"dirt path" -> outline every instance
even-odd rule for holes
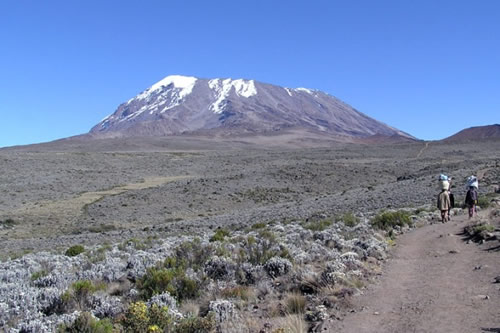
[[[420,150],[416,157],[417,158],[419,158],[428,147],[429,146],[429,142],[426,142],[424,147]]]
[[[350,313],[341,321],[331,323],[326,331],[331,332],[348,332],[392,333],[413,332],[417,333],[432,332],[500,332],[500,285],[492,283],[495,277],[500,275],[500,252],[487,249],[499,245],[497,240],[480,245],[473,243],[467,244],[459,234],[467,223],[466,217],[455,217],[453,222],[435,224],[423,227],[398,238],[396,247],[379,280],[368,288],[362,296],[354,299],[355,313]]]

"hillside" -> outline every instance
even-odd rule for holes
[[[491,125],[474,127],[471,127],[463,130],[442,140],[446,141],[462,141],[473,140],[492,139],[496,139],[500,138],[500,124],[495,124]]]

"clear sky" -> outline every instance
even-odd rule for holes
[[[316,1],[272,0],[126,1],[61,0],[55,1],[1,0],[0,5],[0,147],[42,142],[84,133],[124,102],[166,76],[176,74],[208,78],[246,78],[293,88],[302,87],[322,90],[339,98],[369,116],[423,139],[441,139],[467,127],[500,123],[500,0],[459,1],[453,0],[373,0]]]

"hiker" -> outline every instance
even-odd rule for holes
[[[441,212],[441,219],[442,223],[446,223],[448,218],[448,213],[451,206],[450,202],[450,198],[448,192],[448,183],[446,182],[447,183],[443,183],[442,190],[439,194],[438,196],[437,203],[437,207]]]
[[[451,183],[452,178],[450,176],[448,180],[449,182],[449,186],[448,193],[450,201],[450,206],[448,210],[448,221],[452,220],[451,219],[451,209],[454,208],[455,204],[454,194],[451,191],[452,185],[452,181]]]
[[[478,198],[477,189],[473,186],[469,186],[469,190],[467,192],[465,199],[465,204],[468,208],[469,216],[471,219],[474,215]]]

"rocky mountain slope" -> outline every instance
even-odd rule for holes
[[[465,141],[470,140],[491,139],[500,138],[500,124],[493,124],[493,125],[473,127],[462,130],[455,134],[443,140],[447,141]]]
[[[173,75],[165,78],[119,106],[117,110],[91,129],[90,134],[100,137],[157,136],[172,135],[184,133],[215,133],[222,136],[270,133],[298,129],[350,138],[361,138],[377,135],[414,139],[409,135],[369,117],[336,98],[321,91],[303,88],[291,89],[250,80],[236,79],[200,79],[193,77]]]

